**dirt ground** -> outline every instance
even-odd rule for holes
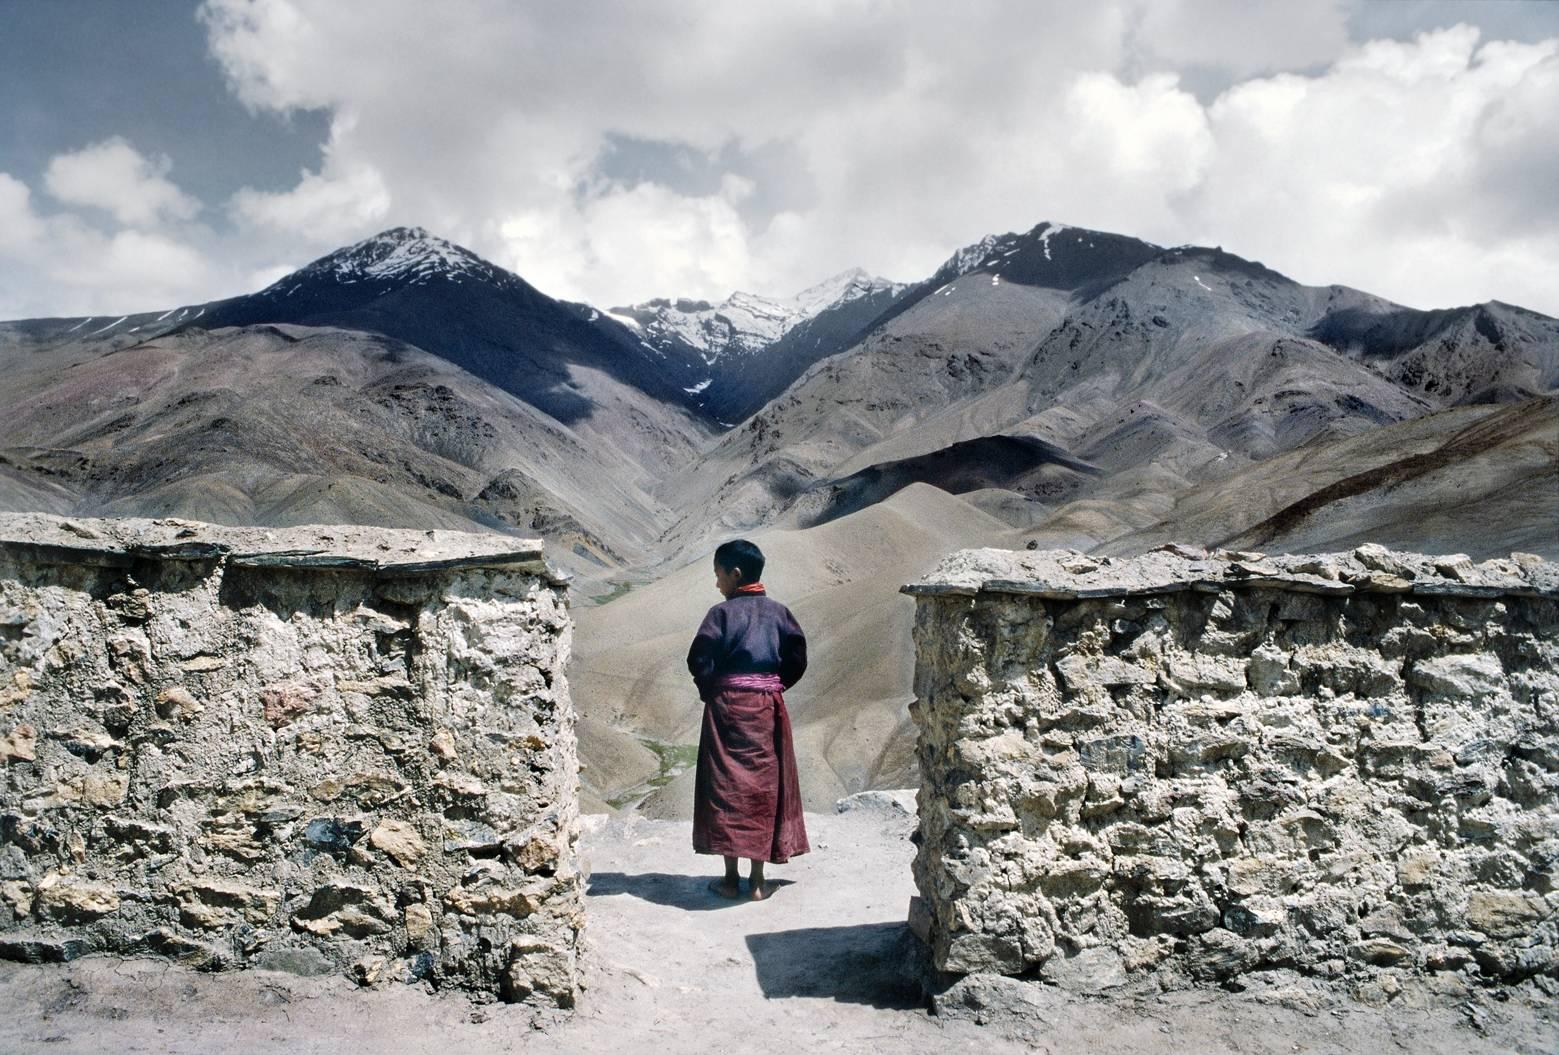
[[[654,1051],[666,1055],[753,1044],[801,1051],[894,1052],[1283,1053],[1308,1052],[1551,1053],[1559,1049],[1555,1006],[1535,987],[1507,997],[1409,990],[1363,1002],[1294,977],[1240,993],[1212,990],[1088,997],[1035,987],[1022,1015],[984,1024],[929,1012],[907,973],[913,947],[903,924],[909,896],[912,818],[884,805],[837,814],[808,814],[813,852],[770,871],[779,882],[769,901],[735,903],[719,899],[704,886],[719,869],[718,859],[693,856],[685,822],[592,817],[583,842],[591,862],[586,992],[572,1017],[534,1024],[526,1011],[395,983],[360,990],[343,978],[313,978],[258,971],[204,975],[157,960],[92,957],[53,967],[0,963],[0,1049],[7,1053],[201,1052],[437,1053]],[[962,1014],[982,1017],[977,991],[959,1005]]]

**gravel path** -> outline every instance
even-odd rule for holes
[[[905,973],[911,950],[903,922],[910,893],[911,819],[889,807],[807,817],[814,852],[770,871],[779,884],[766,903],[725,902],[705,889],[719,862],[691,854],[686,824],[633,817],[589,818],[584,843],[590,859],[588,989],[571,1019],[533,1024],[528,1012],[394,984],[361,991],[342,978],[306,978],[256,971],[208,976],[150,959],[91,958],[48,968],[0,963],[0,1011],[8,1025],[0,1048],[9,1053],[200,1052],[436,1053],[652,1051],[667,1055],[756,1042],[808,1051],[871,1052],[1230,1052],[1246,1053],[1343,1052],[1551,1052],[1559,1048],[1554,1008],[1525,995],[1506,1001],[1404,992],[1379,1009],[1298,980],[1241,995],[1217,990],[1091,998],[1038,989],[1023,1016],[982,1025],[927,1012]]]

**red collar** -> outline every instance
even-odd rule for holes
[[[766,594],[764,583],[758,582],[757,583],[745,584],[737,587],[733,595],[748,594]]]

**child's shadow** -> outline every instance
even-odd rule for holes
[[[736,899],[725,898],[708,889],[710,882],[717,877],[706,875],[695,876],[657,872],[636,874],[617,872],[594,872],[591,877],[586,892],[588,896],[605,896],[625,893],[654,903],[691,911],[702,911],[734,907],[752,903],[745,897],[748,888],[745,877],[742,882],[743,897]],[[765,878],[770,897],[777,896],[785,886],[791,885],[794,880]]]

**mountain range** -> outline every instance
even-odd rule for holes
[[[705,565],[713,543],[744,533],[778,555],[772,577],[818,642],[814,667],[792,700],[809,804],[908,779],[909,602],[893,591],[945,550],[964,545],[1052,546],[1121,553],[1170,541],[1280,550],[1325,548],[1366,540],[1481,557],[1520,548],[1559,558],[1559,321],[1500,302],[1440,310],[1414,310],[1345,286],[1310,287],[1216,247],[1161,247],[1130,237],[1043,222],[1027,232],[989,236],[956,252],[927,279],[903,285],[850,270],[786,300],[736,292],[719,304],[673,297],[608,308],[551,299],[518,276],[419,228],[395,228],[330,254],[248,296],[117,317],[0,322],[0,508],[100,515],[173,515],[233,523],[355,522],[540,533],[577,580],[575,685],[587,786],[598,803],[648,796],[646,811],[682,816],[691,792],[663,765],[698,729],[677,644],[713,597]]]

